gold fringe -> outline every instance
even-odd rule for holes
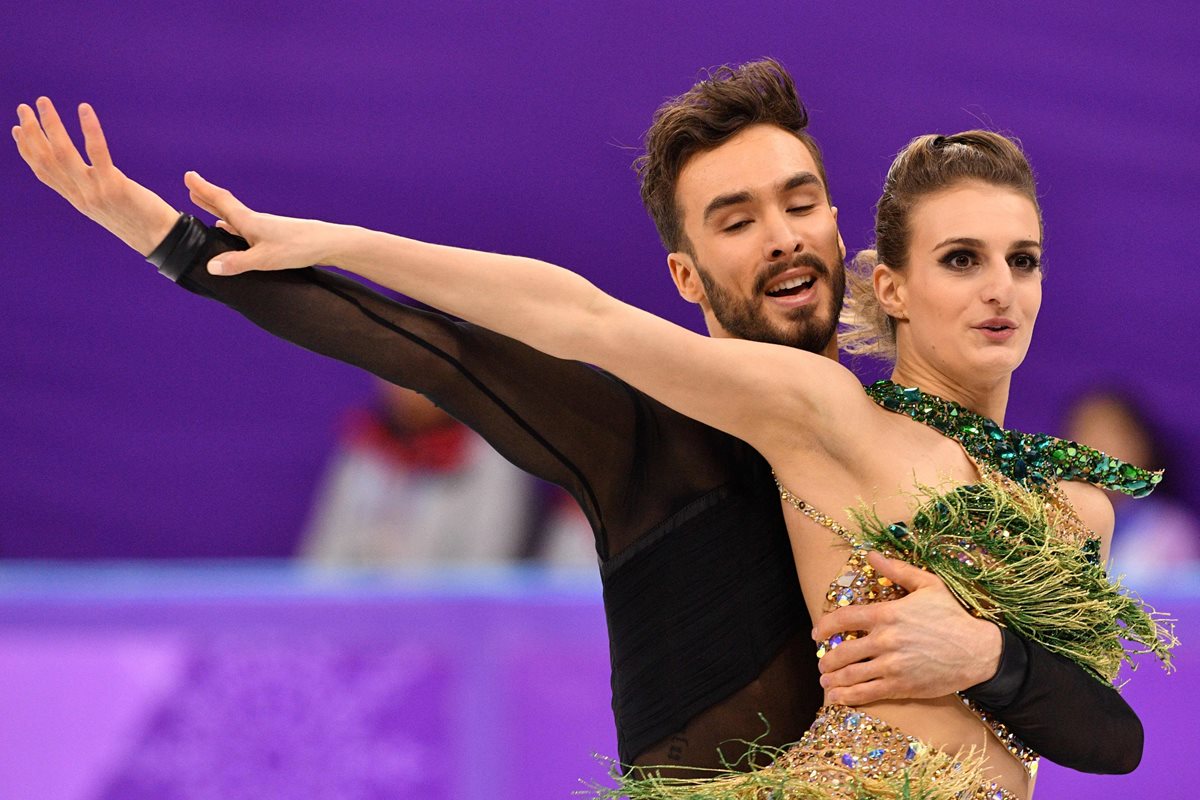
[[[801,760],[789,759],[788,749],[753,745],[746,757],[752,761],[765,756],[776,760],[771,766],[748,772],[737,772],[735,764],[726,769],[704,770],[712,776],[701,778],[664,778],[660,771],[673,769],[665,766],[635,768],[624,776],[613,764],[609,774],[618,784],[617,788],[591,787],[597,800],[798,800],[958,800],[981,797],[988,782],[982,771],[983,759],[974,749],[953,756],[929,747],[913,759],[905,769],[891,776],[880,778],[865,777],[860,771],[823,760],[814,763],[810,753],[802,754]]]
[[[1133,656],[1151,652],[1171,671],[1171,650],[1177,643],[1171,619],[1147,606],[1138,596],[1108,578],[1103,566],[1090,562],[1081,546],[1055,528],[1065,524],[1046,495],[994,474],[977,483],[940,493],[929,487],[919,487],[925,499],[910,526],[885,525],[872,510],[861,508],[853,512],[867,543],[936,574],[973,614],[1011,628],[1014,632],[1084,666],[1100,680],[1112,683],[1123,661],[1133,665]],[[1134,644],[1128,652],[1121,640]]]

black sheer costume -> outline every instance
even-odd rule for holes
[[[187,290],[220,301],[276,336],[422,393],[475,430],[517,466],[567,489],[578,501],[594,528],[610,639],[613,703],[620,757],[624,763],[718,767],[717,748],[729,740],[758,738],[769,724],[763,743],[780,745],[797,740],[809,726],[822,699],[810,621],[800,590],[778,496],[765,459],[742,441],[681,415],[608,374],[577,362],[558,359],[488,330],[399,304],[337,274],[313,268],[215,278],[204,265],[220,252],[247,247],[244,241],[185,216],[150,259]],[[998,714],[1029,746],[1060,764],[1091,772],[1127,772],[1141,760],[1141,723],[1120,696],[1069,662],[1006,632],[1004,655],[997,676],[967,693]],[[738,747],[727,743],[723,755],[737,759]]]

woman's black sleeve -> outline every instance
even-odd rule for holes
[[[1090,676],[1076,663],[1022,638],[1003,628],[1004,640],[1000,667],[995,677],[966,691],[965,695],[996,715],[1028,746],[1055,763],[1080,771],[1105,774],[1123,774],[1133,771],[1140,762],[1143,746],[1143,728],[1137,715],[1116,690]]]
[[[615,378],[581,363],[554,358],[514,340],[479,327],[404,305],[331,271],[311,268],[220,277],[209,274],[205,264],[221,252],[247,247],[244,240],[185,216],[150,259],[187,290],[219,301],[272,334],[310,350],[365,369],[387,381],[420,392],[480,434],[513,464],[547,481],[563,486],[577,499],[596,532],[598,553],[607,557],[609,516],[621,513],[624,483],[633,473],[636,416],[633,390]]]

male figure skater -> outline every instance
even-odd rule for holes
[[[728,760],[738,759],[737,738],[779,746],[800,738],[823,699],[857,706],[884,698],[940,696],[958,689],[992,710],[1032,747],[1057,762],[1086,771],[1129,771],[1140,759],[1142,735],[1139,720],[1117,694],[1069,662],[965,612],[935,576],[873,555],[879,570],[912,592],[897,602],[838,610],[814,628],[801,597],[776,489],[764,459],[743,442],[671,411],[620,381],[582,364],[559,360],[485,330],[393,302],[348,279],[316,268],[258,273],[239,251],[246,243],[225,230],[207,228],[127,178],[112,165],[95,112],[80,108],[90,167],[80,158],[48,100],[40,99],[39,118],[25,105],[14,133],[23,156],[40,179],[144,255],[185,289],[218,300],[280,337],[421,392],[480,433],[518,466],[566,488],[578,500],[594,528],[610,636],[613,701],[620,759],[625,763],[719,767],[718,745]],[[842,299],[844,254],[820,156],[789,74],[769,59],[719,71],[658,110],[639,169],[644,200],[667,247],[670,272],[682,297],[701,306],[710,334],[774,342],[836,357],[836,323]],[[868,632],[816,661],[813,642],[843,629]],[[230,275],[220,278],[204,268],[217,255]],[[193,179],[193,199],[211,211],[212,202]]]

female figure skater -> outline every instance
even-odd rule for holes
[[[850,372],[828,359],[782,346],[700,336],[608,297],[577,275],[538,261],[427,244],[349,226],[259,214],[192,172],[186,178],[194,202],[222,218],[219,225],[251,242],[250,250],[226,253],[208,265],[214,275],[328,263],[552,353],[597,364],[681,411],[749,442],[771,462],[777,474],[804,597],[815,621],[829,609],[890,599],[901,591],[874,571],[872,548],[899,555],[940,575],[969,608],[1089,667],[1100,679],[1111,680],[1123,656],[1121,635],[1166,659],[1170,638],[1153,617],[1109,585],[1102,568],[1112,524],[1111,507],[1098,486],[1141,494],[1160,478],[1068,442],[1002,430],[1012,372],[1024,358],[1040,306],[1042,226],[1031,171],[1016,144],[994,133],[970,131],[950,137],[920,136],[903,149],[889,172],[876,223],[878,257],[864,255],[871,273],[851,298],[857,347],[896,351],[892,379],[864,390]],[[620,791],[636,797],[760,797],[775,789],[787,797],[1030,797],[1034,757],[986,715],[951,695],[930,700],[882,701],[861,708],[827,705],[803,739],[762,770],[704,780],[631,779]],[[714,236],[731,244],[756,226],[777,227],[779,245],[796,254],[797,307],[814,300],[801,254],[812,244],[780,220],[819,211],[812,186],[800,181],[781,208],[749,210],[745,204],[720,204],[702,213]],[[854,645],[853,630],[829,636],[821,649]],[[702,179],[703,154],[685,167]],[[759,125],[733,138],[771,135]],[[805,497],[791,494],[803,475]]]
[[[970,131],[952,136],[919,136],[900,153],[889,172],[876,217],[877,255],[864,254],[870,277],[851,298],[857,348],[896,352],[892,380],[863,390],[853,375],[835,362],[789,348],[696,335],[607,296],[573,273],[533,260],[430,245],[358,228],[253,213],[227,192],[189,173],[193,199],[253,245],[208,265],[215,274],[322,263],[338,266],[564,358],[594,362],[685,413],[748,441],[774,465],[790,513],[789,528],[806,602],[816,621],[828,608],[887,599],[896,588],[877,578],[866,557],[871,546],[898,553],[940,574],[977,613],[994,616],[1083,663],[1111,681],[1122,658],[1117,619],[1127,626],[1124,635],[1165,657],[1167,636],[1150,616],[1109,587],[1102,568],[1112,524],[1112,508],[1098,486],[1141,494],[1160,478],[1070,443],[1002,430],[1012,373],[1026,355],[1040,306],[1042,227],[1031,170],[1016,144],[992,132]],[[805,738],[764,771],[705,782],[633,781],[623,789],[629,793],[721,796],[779,787],[798,796],[839,796],[847,784],[872,795],[935,790],[948,796],[1029,797],[1034,756],[954,695],[932,700],[884,701],[859,710],[837,705],[825,708]],[[736,206],[718,221],[722,235],[734,239],[752,226],[772,224]],[[787,490],[803,475],[804,499]],[[853,636],[851,632],[827,640],[826,650]],[[806,242],[789,242],[799,254]]]

